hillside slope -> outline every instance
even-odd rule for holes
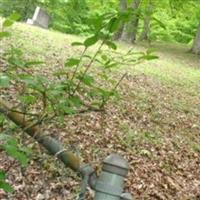
[[[136,199],[164,199],[175,200],[192,199],[196,200],[200,198],[200,86],[200,57],[189,54],[184,46],[160,44],[153,44],[160,58],[154,61],[144,63],[132,68],[123,65],[118,69],[118,73],[128,70],[129,74],[120,87],[121,99],[109,103],[105,113],[90,113],[79,116],[68,117],[62,127],[57,124],[52,124],[45,126],[45,130],[55,136],[67,146],[77,146],[80,151],[80,155],[85,162],[99,163],[110,153],[117,152],[123,155],[130,163],[130,172],[127,181],[127,190],[131,192]],[[8,196],[0,192],[0,199],[37,199],[41,196],[45,199],[74,199],[79,189],[79,180],[70,170],[65,173],[62,164],[55,163],[36,146],[33,153],[33,160],[27,169],[22,169],[2,152],[0,152],[0,168],[7,169],[10,163],[14,166],[8,172],[8,180],[15,188],[16,192]],[[77,40],[81,42],[82,38],[20,24],[16,24],[13,28],[14,32],[12,39],[3,42],[3,51],[9,48],[9,44],[22,48],[26,58],[34,58],[46,61],[40,70],[48,76],[52,69],[64,64],[67,57],[80,53],[80,49],[71,47],[71,42]],[[126,50],[129,46],[119,43],[121,51]],[[141,51],[146,47],[137,45],[132,48]]]

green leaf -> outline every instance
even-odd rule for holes
[[[111,19],[108,25],[108,31],[111,33],[115,32],[118,28],[120,23],[120,22],[119,18],[115,17]]]
[[[56,71],[52,74],[55,76],[59,76],[57,77],[62,76],[67,75],[67,74],[66,70],[60,69]]]
[[[110,69],[117,66],[119,64],[115,62],[110,62],[109,64],[105,65],[106,70],[107,69]]]
[[[93,98],[94,97],[99,95],[99,90],[95,88],[91,89],[87,94],[88,96]]]
[[[121,22],[126,22],[126,23],[130,21],[131,18],[132,20],[132,15],[133,11],[132,8],[128,8],[124,11],[120,11],[118,14],[118,16]]]
[[[78,79],[82,81],[85,85],[92,86],[92,85],[94,82],[94,78],[93,77],[89,75],[84,75],[86,76],[79,76]]]
[[[4,27],[9,27],[13,25],[14,21],[9,19],[6,19],[3,23],[3,27],[6,28]]]
[[[192,147],[195,152],[200,153],[200,145],[198,144],[194,144],[193,147]]]
[[[117,48],[117,46],[114,42],[110,41],[106,41],[105,44],[110,48],[116,50]]]
[[[95,32],[97,33],[102,29],[103,25],[104,19],[103,15],[99,14],[97,14],[89,18],[88,24],[92,25],[94,29]]]
[[[101,54],[101,58],[105,61],[109,60],[108,59],[107,55],[103,54],[102,56]]]
[[[23,65],[26,67],[37,65],[44,64],[44,62],[40,61],[29,61],[31,62],[27,62]]]
[[[5,120],[5,116],[4,116],[0,114],[0,127],[4,122]],[[2,133],[1,132],[1,134],[2,134]]]
[[[127,0],[127,4],[130,5],[132,2],[132,0]]]
[[[30,95],[23,95],[18,97],[19,99],[23,104],[30,105],[36,102],[37,98],[36,96]]]
[[[103,90],[105,89],[99,88],[98,89],[98,90],[101,96],[105,99],[109,98],[110,96],[114,95],[113,91]]]
[[[146,54],[151,54],[156,52],[156,49],[152,48],[149,48],[146,52]]]
[[[0,181],[5,180],[6,176],[5,172],[4,171],[0,171]]]
[[[7,75],[0,74],[0,88],[5,88],[9,86],[10,81],[9,77],[5,76]]]
[[[87,48],[95,44],[96,42],[97,44],[98,39],[97,35],[94,35],[94,36],[87,38],[84,42],[85,47]]]
[[[25,153],[23,152],[18,152],[16,155],[16,159],[19,161],[22,166],[27,166],[28,165],[28,161],[29,161]]]
[[[23,68],[25,66],[25,62],[20,58],[16,57],[10,57],[8,60],[9,64],[14,65],[12,66]]]
[[[14,146],[16,145],[11,143],[12,144],[7,143],[9,144],[5,144],[4,147],[4,148],[8,154],[9,155],[19,161],[21,165],[26,166],[28,163],[28,159],[24,152],[20,152],[17,146]]]
[[[14,13],[10,15],[9,18],[11,20],[16,21],[20,19],[21,17],[21,15],[17,13]]]
[[[9,27],[13,25],[15,21],[19,20],[20,19],[20,15],[16,13],[14,13],[6,19],[3,23],[3,27]]]
[[[64,106],[63,105],[62,110],[65,114],[74,114],[77,112],[71,107]]]
[[[23,53],[22,49],[18,48],[12,46],[9,53],[11,55],[14,57],[15,56],[19,58],[23,56]]]
[[[32,88],[32,89],[37,91],[42,92],[46,91],[46,88],[43,86],[46,84],[43,84],[48,82],[48,78],[47,80],[43,77],[42,76],[34,77],[30,75],[24,74],[22,74],[17,76],[21,79],[20,80],[27,84],[27,87]]]
[[[80,59],[73,58],[70,58],[65,62],[65,66],[68,67],[72,67],[79,64],[80,63]]]
[[[84,44],[80,42],[74,42],[70,45],[75,46],[84,46]]]
[[[71,97],[69,97],[69,102],[76,107],[80,107],[82,104],[81,99],[79,97],[73,96]]]
[[[145,55],[143,56],[142,56],[138,59],[142,60],[140,59],[148,60],[152,60],[160,58],[159,57],[155,55]]]
[[[13,192],[14,190],[9,184],[3,181],[0,181],[0,188],[4,190],[6,192]]]
[[[34,79],[31,75],[27,74],[19,74],[18,77],[20,80],[27,84],[34,84],[35,83]]]
[[[2,38],[11,36],[11,34],[10,33],[6,31],[2,31],[1,33],[0,31],[0,40]]]

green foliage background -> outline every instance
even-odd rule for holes
[[[51,17],[51,21],[50,28],[66,33],[84,35],[90,34],[94,32],[94,27],[93,25],[97,16],[110,12],[114,12],[118,9],[119,5],[119,0],[14,0],[0,0],[0,14],[5,17],[9,16],[13,12],[18,12],[22,17],[22,21],[25,21],[27,18],[32,16],[34,11],[35,7],[39,5],[47,9]],[[154,8],[153,16],[157,19],[164,24],[165,28],[161,27],[159,23],[152,21],[151,26],[151,40],[156,40],[176,42],[185,43],[191,43],[193,39],[199,22],[200,16],[200,0],[185,0],[181,1],[173,0],[159,1],[155,0],[151,2],[153,4]],[[147,6],[150,0],[141,0],[140,12],[144,14]],[[138,33],[142,31],[143,24],[142,15],[141,16]],[[133,2],[129,0],[126,2],[130,3]]]
[[[167,41],[183,43],[192,43],[192,41],[196,33],[196,30],[200,20],[200,4],[196,1],[188,1],[184,3],[184,1],[180,1],[178,5],[178,1],[173,1],[174,4],[168,7],[166,6],[162,7],[158,7],[154,15],[166,26],[166,30],[161,27],[157,25],[157,26],[153,27],[152,32],[152,38],[155,40]]]

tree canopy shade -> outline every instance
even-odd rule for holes
[[[38,5],[43,7],[48,11],[51,16],[51,22],[50,27],[56,30],[67,33],[86,35],[91,34],[95,28],[94,24],[97,16],[102,15],[108,12],[116,12],[116,10],[120,10],[124,12],[128,11],[132,13],[131,19],[127,22],[122,23],[118,31],[115,35],[115,39],[120,39],[130,42],[135,42],[137,39],[142,40],[179,42],[180,43],[192,44],[198,27],[200,14],[200,0],[192,0],[188,1],[184,0],[168,0],[164,1],[152,0],[106,0],[108,1],[100,0],[44,0],[0,0],[0,12],[4,17],[8,16],[13,12],[18,12],[22,17],[23,21],[32,16],[35,8]]]

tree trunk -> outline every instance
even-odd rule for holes
[[[139,20],[139,14],[138,9],[140,4],[140,0],[134,0],[131,6],[131,9],[132,7],[134,13],[133,14],[132,18],[126,25],[124,29],[124,31],[121,38],[125,41],[128,42],[134,43],[136,39],[137,32]]]
[[[151,0],[149,0],[148,5],[147,4],[146,9],[144,17],[144,23],[143,30],[140,36],[139,40],[146,40],[150,41],[149,34],[150,36],[150,25],[151,19],[153,12],[153,8],[154,10]]]
[[[114,36],[114,40],[119,40],[121,37],[124,30],[125,24],[123,21],[120,25],[119,29],[118,30],[115,34]],[[127,0],[120,0],[119,9],[119,10],[123,12],[124,11],[127,9]]]
[[[144,24],[143,31],[142,32],[139,40],[142,40],[140,41],[145,40],[149,40],[150,26],[150,20],[151,22],[150,16],[146,16],[144,19]]]
[[[196,37],[195,37],[192,49],[192,52],[195,54],[199,54],[200,56],[200,25],[199,23],[199,28],[198,26]]]

